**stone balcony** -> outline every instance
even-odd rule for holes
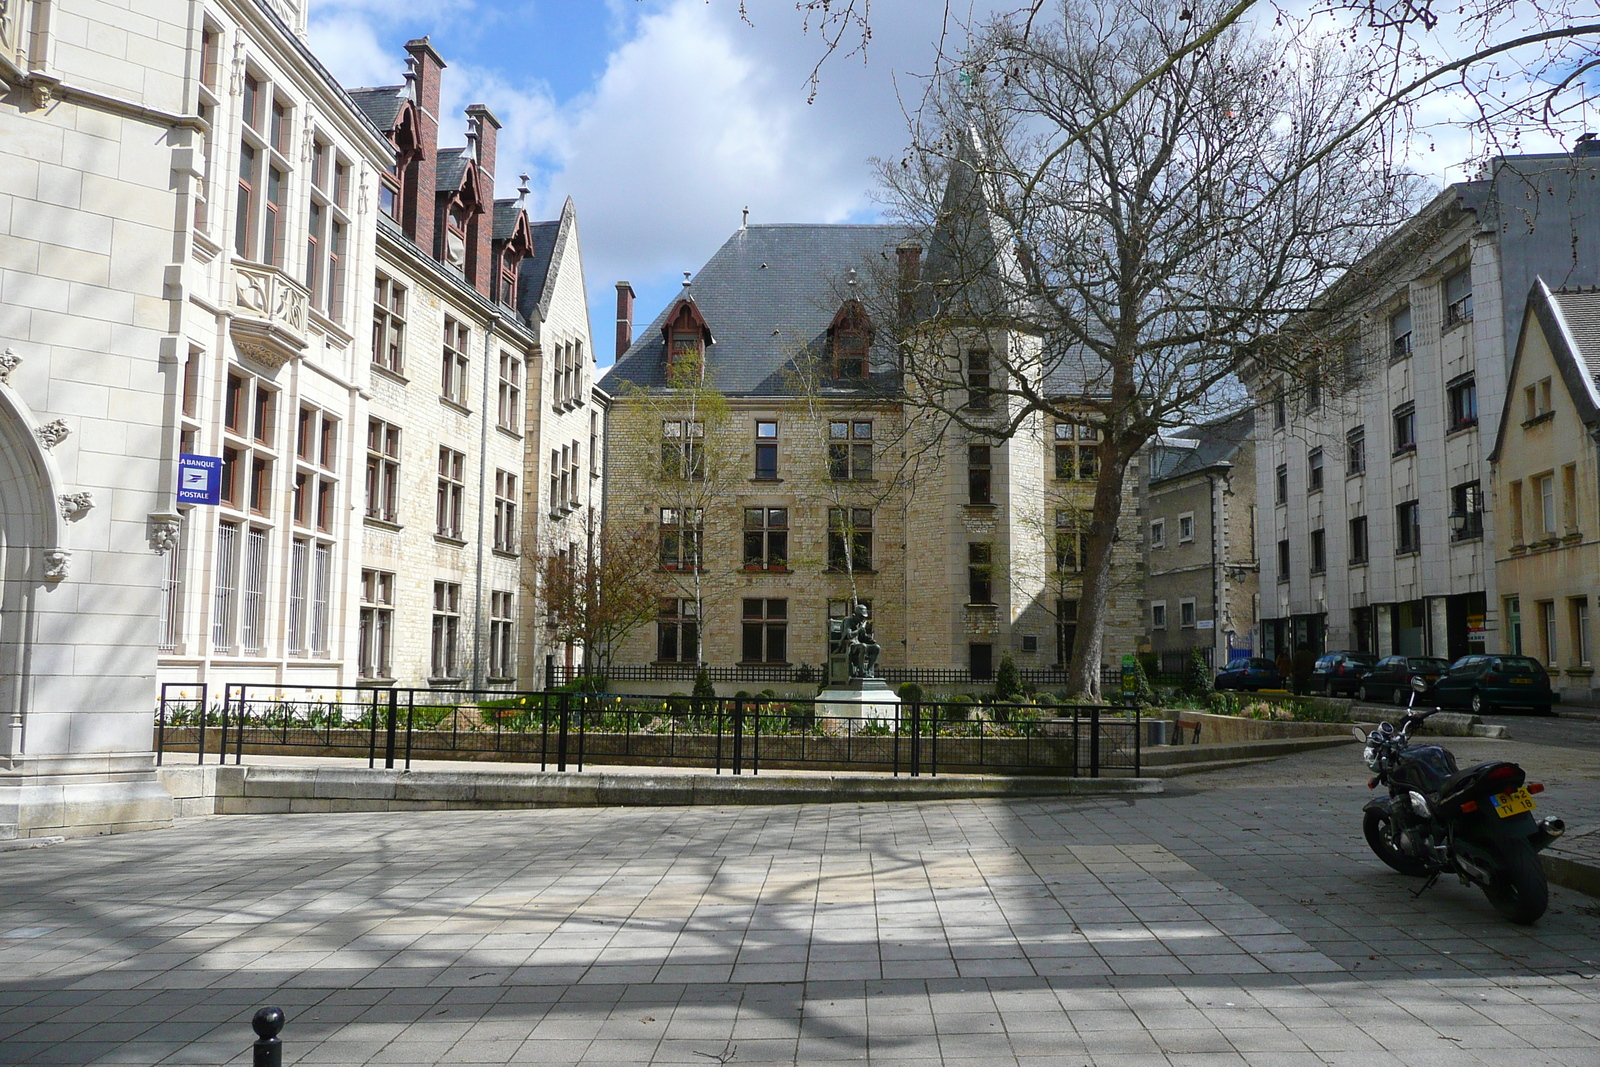
[[[231,336],[240,353],[271,368],[279,367],[302,354],[307,347],[309,292],[275,267],[237,262],[233,266]]]

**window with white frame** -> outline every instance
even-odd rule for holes
[[[1156,600],[1151,602],[1151,629],[1163,630],[1167,628],[1167,603],[1163,600]]]
[[[461,588],[458,583],[435,581],[434,586],[430,665],[430,678],[437,680],[456,680],[459,676],[459,643],[461,616]]]
[[[465,454],[445,446],[439,449],[438,474],[438,485],[436,501],[436,536],[454,540],[462,540],[465,484]]]
[[[1541,520],[1541,530],[1548,537],[1556,536],[1558,532],[1554,472],[1536,476],[1534,480]]]
[[[510,472],[498,470],[495,472],[494,531],[493,549],[498,552],[513,554],[517,551],[517,476]]]
[[[392,657],[394,590],[395,577],[394,573],[365,568],[362,572],[362,586],[359,622],[358,659],[359,676],[367,679],[392,677]]]
[[[1544,663],[1551,668],[1559,662],[1559,646],[1557,628],[1557,609],[1554,601],[1539,601],[1538,605],[1544,642]]]
[[[705,475],[705,425],[703,421],[686,419],[663,420],[661,458],[661,477],[665,480],[702,480]]]
[[[1152,548],[1165,548],[1165,519],[1157,519],[1150,522],[1150,544]]]
[[[1178,515],[1178,531],[1180,544],[1194,541],[1194,515],[1191,511]]]
[[[1589,603],[1588,597],[1570,598],[1569,602],[1572,624],[1573,648],[1573,664],[1582,669],[1592,666]]]
[[[828,449],[830,478],[835,481],[856,480],[871,480],[873,476],[873,422],[869,420],[832,420],[829,424],[829,440]]]
[[[704,517],[703,509],[660,508],[659,513],[659,556],[662,569],[672,571],[689,571],[701,566],[701,545]]]
[[[512,433],[519,432],[521,421],[521,405],[522,361],[514,352],[502,351],[500,357],[500,375],[497,400],[497,427]]]

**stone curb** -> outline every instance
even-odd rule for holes
[[[1600,864],[1568,855],[1556,854],[1547,851],[1540,854],[1539,858],[1549,881],[1592,897],[1600,898]]]
[[[45,836],[0,840],[0,853],[40,848],[62,843],[66,840],[66,836],[53,835]]]

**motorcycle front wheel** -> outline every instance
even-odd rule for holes
[[[1420,861],[1401,852],[1391,838],[1392,820],[1386,813],[1374,810],[1365,813],[1363,827],[1364,835],[1369,846],[1377,857],[1388,866],[1400,873],[1411,876],[1421,876],[1429,873],[1427,867]]]
[[[1496,873],[1483,891],[1499,915],[1514,923],[1530,926],[1544,914],[1548,904],[1548,887],[1546,877],[1537,855],[1525,841],[1515,840],[1505,844],[1501,851],[1502,870]]]

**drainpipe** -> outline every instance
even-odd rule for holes
[[[1212,632],[1211,636],[1213,653],[1217,651],[1217,641],[1222,631],[1219,606],[1220,601],[1219,588],[1221,578],[1218,568],[1217,537],[1217,521],[1218,499],[1215,475],[1208,472],[1207,477],[1209,490],[1208,517],[1210,528],[1210,556],[1212,595]],[[1217,657],[1213,654],[1213,668],[1217,666]]]
[[[472,687],[477,690],[483,683],[483,664],[481,655],[484,629],[483,594],[484,564],[485,498],[488,464],[487,449],[490,396],[492,352],[496,327],[500,320],[500,315],[491,313],[485,330],[482,385],[480,395],[480,417],[479,490],[478,498],[475,566],[472,671]]]

